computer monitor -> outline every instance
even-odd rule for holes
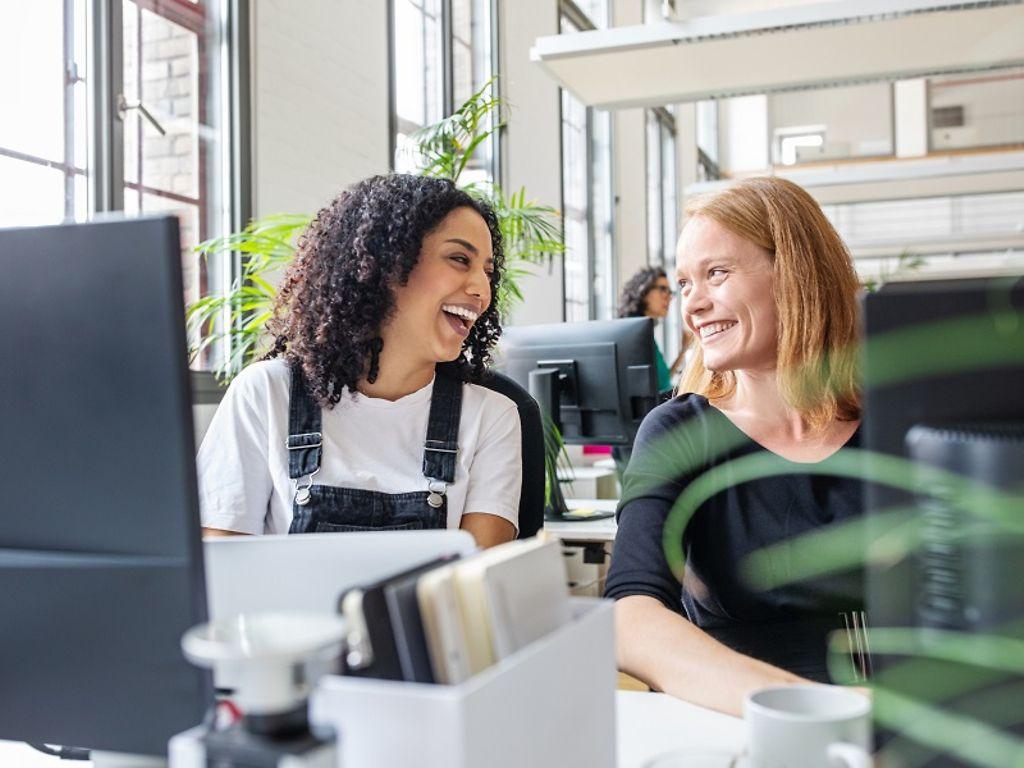
[[[168,737],[200,723],[213,696],[208,675],[184,660],[179,641],[187,628],[207,620],[183,306],[181,259],[177,218],[164,217],[0,231],[0,402],[3,408],[0,509],[0,738],[148,755],[166,755]]]
[[[534,396],[560,431],[565,444],[631,446],[642,419],[655,405],[658,397],[653,320],[644,317],[612,320],[511,327],[504,330],[499,349],[499,367]]]
[[[997,672],[998,664],[977,638],[984,634],[1001,634],[1017,620],[1016,640],[1024,640],[1024,538],[1010,526],[994,538],[971,512],[943,498],[942,482],[914,486],[926,467],[947,471],[1001,492],[1024,492],[1024,296],[1024,277],[891,284],[865,298],[864,417],[865,448],[873,454],[872,466],[894,469],[889,481],[865,484],[869,541],[881,542],[866,572],[867,618],[872,629],[909,629],[915,640],[905,643],[902,655],[872,647],[875,683],[948,714],[986,721],[993,712],[1011,713],[984,698],[1000,687],[1016,685],[1019,698],[1024,676]],[[943,751],[921,743],[917,737],[896,736],[890,738],[889,754],[899,763],[904,757],[925,764],[924,756]],[[977,660],[977,667],[942,656],[940,647],[929,648],[927,632],[951,632],[961,639],[959,656]],[[914,525],[896,529],[892,515],[910,509]],[[1017,523],[1024,525],[1024,503]],[[917,529],[920,539],[906,536]]]
[[[617,450],[628,451],[645,416],[658,402],[653,319],[644,317],[612,320],[511,327],[504,330],[498,353],[498,366],[535,398],[566,444],[588,445],[611,445]],[[611,512],[570,515],[558,484],[551,485],[545,517],[550,521],[593,520],[612,516]]]

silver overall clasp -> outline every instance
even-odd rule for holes
[[[445,495],[446,495],[447,483],[435,479],[431,479],[428,483],[428,489],[429,493],[427,499],[428,505],[435,509],[441,508]]]
[[[306,478],[306,483],[300,486],[298,479],[294,481],[295,492],[294,495],[294,503],[300,506],[304,506],[308,504],[311,499],[311,493],[310,489],[313,484],[313,479],[320,470],[318,468]]]

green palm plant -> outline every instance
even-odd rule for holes
[[[270,319],[277,291],[269,278],[284,269],[294,256],[297,238],[310,222],[311,216],[294,214],[274,214],[250,222],[242,231],[204,241],[197,248],[198,253],[207,260],[211,255],[239,253],[243,258],[242,269],[227,292],[203,297],[189,305],[185,311],[190,340],[190,359],[196,361],[216,342],[226,342],[227,353],[213,369],[219,381],[225,384],[263,352],[265,323]]]
[[[521,281],[537,265],[546,263],[556,254],[563,252],[560,215],[556,209],[530,200],[522,187],[508,196],[494,183],[476,181],[464,182],[462,178],[490,137],[496,136],[504,125],[507,104],[493,95],[494,79],[488,81],[451,115],[413,134],[415,165],[423,175],[450,179],[470,194],[491,204],[497,215],[506,253],[506,271],[497,302],[502,316],[522,300]],[[244,265],[227,292],[199,299],[187,307],[186,318],[190,340],[190,360],[198,360],[214,343],[223,342],[228,351],[212,369],[219,381],[225,385],[249,363],[262,356],[266,348],[265,324],[270,317],[277,290],[272,280],[294,257],[299,236],[312,219],[308,214],[274,214],[250,222],[242,231],[204,241],[195,250],[205,258],[221,254],[240,253]]]
[[[497,301],[503,315],[523,298],[518,284],[525,275],[531,274],[531,266],[548,262],[553,255],[564,252],[560,214],[553,208],[528,199],[524,187],[508,195],[493,182],[463,182],[462,177],[488,139],[498,134],[505,124],[504,118],[508,108],[504,101],[492,95],[494,82],[494,78],[488,81],[450,116],[413,134],[411,138],[415,147],[415,162],[423,175],[450,179],[470,194],[487,202],[496,212],[502,234],[506,257],[506,278]]]

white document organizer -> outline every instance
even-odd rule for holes
[[[321,681],[311,703],[312,722],[335,727],[339,738],[339,768],[540,768],[584,765],[590,768],[614,768],[616,756],[615,697],[616,678],[612,602],[591,598],[572,598],[572,621],[458,686],[417,684],[330,675]]]

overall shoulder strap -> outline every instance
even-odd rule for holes
[[[449,484],[454,481],[458,448],[458,437],[461,414],[463,383],[458,377],[447,372],[439,366],[434,379],[423,460],[423,473],[428,479],[439,480]]]
[[[311,475],[319,469],[322,455],[321,409],[308,395],[301,369],[298,364],[292,364],[291,369],[291,377],[289,411],[289,433],[287,444],[289,455],[289,478],[296,479]]]

